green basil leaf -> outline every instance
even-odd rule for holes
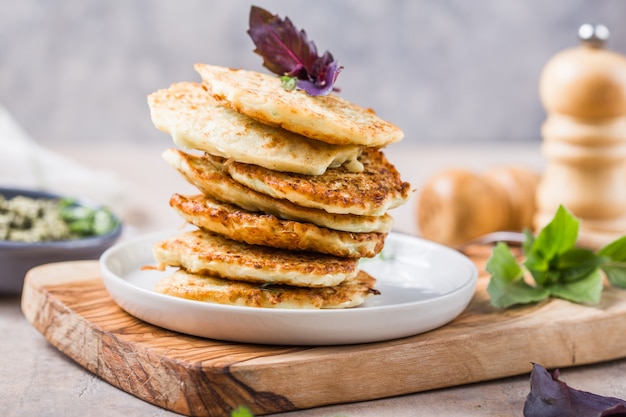
[[[552,285],[559,282],[561,277],[561,271],[548,268],[548,270],[542,271],[532,269],[528,269],[535,282],[537,286],[544,287]]]
[[[622,236],[622,237],[610,243],[599,250],[598,254],[607,258],[607,260],[601,267],[611,284],[617,287],[626,288],[626,236]]]
[[[601,270],[597,267],[593,272],[585,277],[574,282],[560,283],[550,286],[549,291],[551,296],[567,300],[572,302],[584,304],[596,304],[600,302],[603,286]]]
[[[545,226],[534,241],[527,256],[533,255],[534,260],[542,259],[548,262],[557,255],[564,253],[575,246],[577,240],[580,221],[572,215],[561,205],[550,223]]]
[[[576,247],[570,249],[556,257],[554,264],[557,269],[566,269],[580,266],[584,264],[588,264],[599,265],[604,259],[589,249]]]
[[[547,288],[537,287],[532,287],[522,280],[507,283],[505,281],[492,278],[489,283],[487,289],[491,302],[492,306],[499,308],[506,308],[515,305],[532,303],[544,300],[549,297],[550,292]]]
[[[523,280],[524,271],[517,261],[515,257],[506,243],[499,242],[493,249],[490,257],[486,265],[486,270],[491,274],[491,278],[487,288],[487,291],[490,296],[491,303],[494,307],[503,308],[509,307],[516,304],[523,304],[540,301],[549,296],[549,290],[532,287]]]
[[[602,248],[598,251],[598,255],[603,256],[609,257],[612,261],[626,261],[626,236],[622,236],[622,237],[610,243]]]
[[[492,276],[487,289],[493,306],[502,307],[542,300],[551,296],[582,304],[595,304],[600,301],[603,285],[602,271],[614,286],[626,288],[626,235],[606,246],[596,253],[590,249],[576,247],[580,222],[564,206],[560,206],[554,217],[542,230],[536,238],[530,230],[524,230],[525,237],[522,247],[525,258],[523,264],[518,263],[506,244],[499,244],[495,247],[487,264],[487,270]],[[525,268],[534,280],[534,285],[524,280]]]
[[[596,268],[604,263],[606,258],[598,256],[592,250],[581,248],[572,248],[560,255],[556,255],[550,262],[536,263],[528,262],[525,264],[538,286],[548,287],[557,284],[563,284],[576,281],[584,278],[593,272]]]
[[[601,268],[606,275],[610,283],[615,286],[621,288],[626,288],[626,263],[622,262],[613,262],[611,261],[601,266]]]
[[[486,271],[496,278],[507,282],[511,282],[522,279],[524,271],[520,266],[507,244],[503,242],[498,242],[492,250],[491,255],[486,264]]]
[[[539,272],[543,272],[548,271],[550,267],[549,258],[545,258],[541,252],[536,252],[532,251],[527,254],[524,262],[524,266],[530,270],[533,270]]]
[[[530,240],[526,247],[524,266],[528,269],[537,285],[541,287],[554,284],[560,280],[560,273],[555,272],[555,258],[560,255],[575,247],[578,234],[579,225],[580,221],[570,214],[563,206],[559,206],[559,208],[551,221],[541,230],[539,234],[534,240]],[[526,233],[527,239],[531,236],[530,233]]]
[[[561,272],[557,282],[566,283],[574,282],[587,276],[600,266],[606,262],[606,258],[597,255],[591,250],[583,248],[573,248],[556,257],[554,264],[554,268]]]

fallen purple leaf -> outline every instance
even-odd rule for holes
[[[621,399],[603,396],[571,388],[565,383],[559,380],[559,371],[548,372],[545,368],[537,364],[533,364],[530,380],[530,391],[524,406],[524,417],[594,417],[617,416],[626,416],[626,401]]]

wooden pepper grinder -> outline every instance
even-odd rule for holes
[[[603,49],[610,34],[605,26],[585,24],[578,29],[582,45],[559,52],[546,65],[540,79],[540,96],[548,116],[542,127],[542,152],[548,162],[537,189],[536,200],[537,210],[534,220],[535,229],[539,230],[550,221],[561,203],[581,221],[580,237],[598,246],[626,233],[626,56]]]

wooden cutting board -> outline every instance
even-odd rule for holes
[[[103,286],[96,260],[50,264],[33,269],[27,275],[22,298],[22,310],[29,321],[59,350],[87,369],[113,385],[146,401],[181,414],[193,416],[229,416],[231,409],[245,404],[256,416],[332,404],[369,400],[528,373],[532,362],[551,368],[594,363],[626,356],[626,291],[606,288],[600,305],[588,307],[555,300],[532,306],[502,311],[492,308],[485,290],[488,280],[483,268],[490,248],[474,247],[469,253],[481,272],[476,294],[465,312],[450,324],[424,334],[396,340],[362,345],[317,347],[267,346],[224,342],[183,335],[147,324],[127,314],[114,303]]]

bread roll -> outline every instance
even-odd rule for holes
[[[487,233],[507,230],[519,231],[531,226],[535,208],[535,193],[539,175],[531,170],[521,167],[495,167],[482,174],[460,169],[450,169],[437,174],[425,183],[418,198],[417,215],[419,232],[424,238],[451,246],[456,246]]]

